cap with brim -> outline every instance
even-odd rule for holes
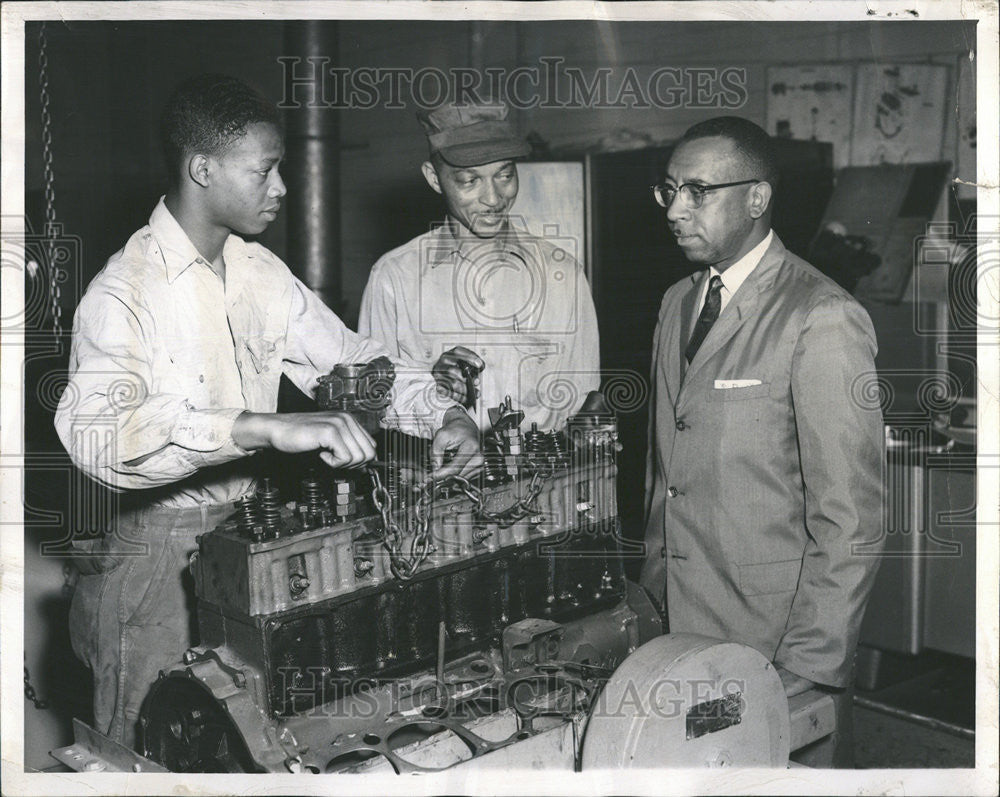
[[[437,152],[449,164],[460,167],[475,166],[513,158],[526,157],[530,152],[530,146],[516,134],[511,124],[506,119],[507,109],[504,105],[458,107],[450,105],[418,117],[424,127],[432,153]]]

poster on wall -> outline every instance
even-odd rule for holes
[[[832,142],[835,168],[842,168],[850,164],[850,149],[853,71],[851,64],[818,64],[769,67],[767,71],[767,131],[775,137]]]
[[[851,147],[851,164],[859,166],[886,163],[909,163],[941,160],[946,109],[945,104],[949,68],[945,65],[864,63],[857,66]]]

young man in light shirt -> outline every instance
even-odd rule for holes
[[[237,79],[209,74],[182,83],[168,102],[160,125],[171,183],[146,226],[134,234],[91,283],[75,314],[68,383],[55,417],[56,430],[75,464],[91,477],[122,494],[114,528],[76,559],[82,573],[71,608],[71,639],[76,652],[93,670],[95,727],[116,741],[133,747],[141,700],[160,670],[177,661],[194,642],[193,601],[183,573],[197,536],[214,528],[252,487],[251,453],[267,447],[290,453],[315,451],[331,467],[356,467],[375,457],[375,442],[350,414],[333,412],[276,414],[279,381],[282,373],[307,394],[336,363],[366,361],[389,353],[381,344],[353,333],[268,250],[239,236],[259,234],[275,219],[286,189],[278,171],[284,146],[276,107]],[[424,437],[434,436],[435,477],[474,470],[480,461],[477,430],[461,407],[440,398],[430,372],[398,361],[387,423]],[[456,451],[448,465],[442,465],[445,450]]]

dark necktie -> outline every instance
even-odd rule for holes
[[[692,362],[696,353],[713,325],[718,318],[721,308],[721,292],[723,284],[720,276],[713,276],[706,296],[705,303],[697,320],[693,334],[685,350],[685,355],[688,365]]]

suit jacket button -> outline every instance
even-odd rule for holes
[[[688,427],[683,420],[677,420],[675,424],[675,428],[679,431],[683,431]]]
[[[661,559],[665,559],[667,555],[666,547],[665,546],[661,546],[660,553]]]
[[[668,496],[672,498],[678,496],[679,492],[676,487],[670,486],[667,491]]]

